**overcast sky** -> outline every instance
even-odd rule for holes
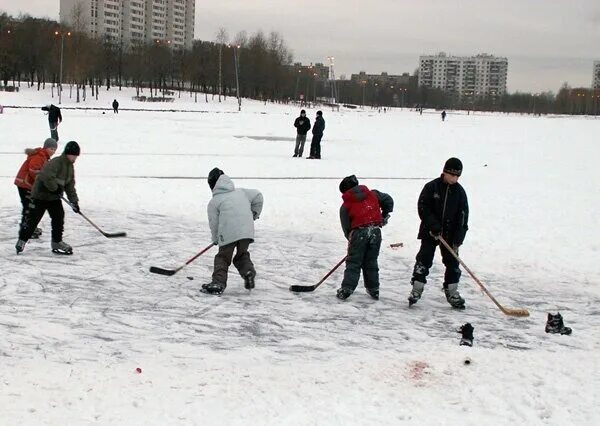
[[[565,80],[573,86],[591,86],[593,61],[600,60],[600,0],[313,0],[220,0],[216,1],[196,0],[195,38],[213,40],[219,27],[224,26],[232,37],[241,29],[251,33],[259,30],[280,32],[293,52],[295,61],[305,62],[326,62],[326,56],[335,56],[336,75],[355,73],[362,70],[372,74],[386,71],[391,74],[411,73],[417,68],[419,55],[445,52],[458,55],[470,55],[483,52],[509,57],[508,91],[557,91]],[[0,10],[15,15],[21,12],[37,16],[58,19],[59,0],[0,0]]]

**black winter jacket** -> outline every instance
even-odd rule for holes
[[[297,133],[300,135],[306,135],[307,133],[311,128],[311,126],[309,118],[300,116],[300,117],[296,118],[294,125],[297,129]]]
[[[312,133],[313,135],[322,136],[325,129],[325,121],[320,115],[316,117],[314,125],[312,129]]]
[[[41,108],[43,111],[47,111],[49,112],[48,119],[49,123],[53,123],[62,122],[62,117],[60,108],[53,105],[48,106],[45,106]]]
[[[468,227],[468,219],[469,213],[467,196],[463,187],[458,183],[451,185],[444,183],[442,176],[427,183],[424,187],[418,199],[418,212],[421,222],[418,237],[420,239],[432,238],[429,234],[430,231],[441,231],[444,238],[451,245],[458,246],[462,244],[465,238]]]

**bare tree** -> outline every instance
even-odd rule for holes
[[[225,28],[221,27],[218,31],[216,37],[216,42],[218,43],[219,53],[219,77],[218,84],[219,102],[221,102],[222,88],[222,51],[223,45],[228,42],[228,34]]]

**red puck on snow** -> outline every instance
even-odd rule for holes
[[[138,373],[142,373],[142,369],[138,367],[135,371]]]

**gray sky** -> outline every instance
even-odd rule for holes
[[[362,70],[372,73],[388,72],[393,73],[412,72],[417,68],[419,55],[444,51],[451,54],[468,55],[485,52],[509,58],[508,91],[557,91],[564,80],[573,86],[591,86],[593,59],[600,60],[600,0],[332,0],[221,0],[215,1],[197,0],[195,38],[213,40],[219,27],[224,26],[232,37],[241,29],[251,33],[257,30],[280,32],[293,52],[295,60],[305,62],[326,62],[326,56],[335,56],[336,75],[355,73]],[[59,0],[0,0],[0,10],[16,15],[20,12],[58,19]]]

